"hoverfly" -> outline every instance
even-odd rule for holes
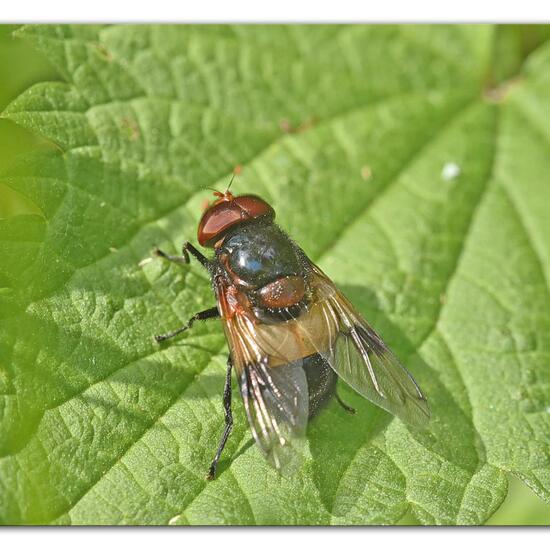
[[[218,448],[208,472],[208,479],[215,478],[218,461],[232,428],[231,393],[232,370],[234,366],[253,437],[270,462],[279,470],[296,458],[295,444],[305,435],[307,423],[334,397],[349,412],[356,412],[340,399],[336,391],[338,376],[365,398],[407,422],[421,425],[429,420],[429,410],[426,399],[416,382],[375,332],[334,284],[274,222],[276,212],[267,202],[255,195],[234,196],[228,189],[224,193],[214,192],[216,199],[204,212],[198,227],[198,243],[215,251],[212,260],[206,257],[189,242],[183,244],[182,256],[170,256],[157,249],[156,254],[170,261],[188,263],[190,253],[209,272],[218,305],[194,315],[185,326],[166,334],[154,336],[160,342],[186,331],[197,320],[221,318],[230,351],[223,395],[225,426]]]

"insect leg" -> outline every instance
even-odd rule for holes
[[[184,242],[182,249],[182,255],[178,256],[170,255],[161,250],[157,248],[154,250],[154,254],[166,260],[182,265],[188,264],[190,263],[189,252],[198,260],[201,265],[207,269],[211,268],[210,267],[210,260],[207,258],[189,242]]]
[[[210,269],[211,261],[207,258],[188,241],[183,244],[182,250],[182,254],[188,258],[188,253],[195,257],[199,262],[204,267],[208,270]]]
[[[231,406],[231,386],[232,380],[231,376],[232,372],[232,363],[230,355],[227,362],[227,370],[223,398],[223,403],[225,414],[225,426],[217,451],[209,469],[207,476],[207,480],[213,480],[216,475],[217,465],[230,433],[233,425],[233,420]]]
[[[344,410],[350,414],[355,414],[356,410],[352,407],[348,405],[341,399],[336,391],[335,390],[335,395],[336,399],[339,404]]]
[[[159,343],[167,339],[174,337],[187,330],[190,329],[195,321],[204,320],[215,318],[219,317],[219,312],[216,306],[215,307],[202,311],[196,314],[192,317],[189,320],[184,326],[174,331],[165,334],[159,335],[155,335],[154,338],[157,343]]]
[[[166,253],[160,249],[156,248],[153,252],[155,255],[160,257],[168,261],[182,265],[189,264],[189,258],[188,254],[184,254],[181,256],[170,255]]]

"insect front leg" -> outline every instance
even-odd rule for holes
[[[232,380],[231,376],[232,372],[232,361],[229,355],[227,362],[227,369],[223,397],[223,403],[225,414],[225,426],[217,451],[209,469],[207,476],[207,480],[213,480],[216,475],[217,465],[230,433],[233,425],[233,421],[231,405],[232,395],[231,389],[232,385]]]
[[[166,260],[182,265],[189,264],[190,260],[189,254],[196,258],[203,267],[208,270],[210,269],[211,261],[207,258],[189,242],[184,242],[182,249],[182,255],[178,256],[170,255],[157,248],[154,250],[154,254]]]
[[[217,318],[220,316],[217,307],[214,307],[200,312],[191,317],[187,323],[183,326],[174,331],[165,334],[159,335],[154,336],[155,341],[158,343],[178,335],[187,330],[190,329],[195,321],[200,321],[209,319],[213,318]]]

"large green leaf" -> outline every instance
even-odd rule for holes
[[[550,238],[550,187],[550,46],[530,31],[479,26],[323,26],[269,27],[33,26],[22,31],[55,65],[66,82],[35,84],[9,106],[3,115],[47,139],[53,146],[39,149],[0,179],[28,205],[28,211],[0,220],[0,404],[0,520],[5,523],[203,523],[258,524],[395,523],[408,511],[423,523],[483,523],[506,496],[508,471],[521,478],[544,499],[550,502]],[[235,427],[215,482],[204,478],[223,426],[221,398],[226,348],[219,322],[196,326],[174,345],[158,348],[150,335],[180,326],[192,313],[215,304],[207,277],[196,264],[186,269],[156,261],[138,267],[155,244],[175,252],[184,240],[193,239],[207,186],[224,189],[236,164],[244,166],[234,190],[261,194],[276,207],[280,224],[335,281],[378,330],[411,371],[427,394],[433,414],[428,430],[410,428],[348,390],[341,391],[359,413],[351,418],[334,403],[309,427],[309,459],[297,477],[280,478],[252,443],[240,400],[235,392]]]

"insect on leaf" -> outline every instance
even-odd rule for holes
[[[405,515],[425,524],[480,524],[490,517],[506,496],[508,472],[521,479],[546,502],[550,502],[549,442],[550,438],[550,220],[548,216],[550,159],[550,46],[542,34],[535,41],[516,40],[509,32],[535,32],[539,29],[505,31],[495,26],[104,26],[40,25],[21,28],[16,36],[37,48],[58,70],[59,81],[38,81],[11,102],[1,115],[50,144],[31,152],[0,175],[0,185],[27,205],[0,219],[0,522],[11,524],[394,524]],[[231,191],[261,195],[277,210],[277,221],[338,286],[418,382],[429,403],[432,418],[425,429],[407,425],[339,383],[341,397],[358,411],[351,417],[334,401],[308,428],[303,467],[293,476],[278,476],[253,443],[238,389],[233,393],[235,425],[214,482],[206,482],[205,474],[223,427],[222,395],[227,348],[219,322],[198,323],[172,346],[157,347],[151,336],[180,326],[195,312],[215,305],[210,283],[198,264],[185,267],[147,260],[154,245],[176,254],[185,240],[194,241],[208,187],[224,190],[236,165],[243,168]]]

